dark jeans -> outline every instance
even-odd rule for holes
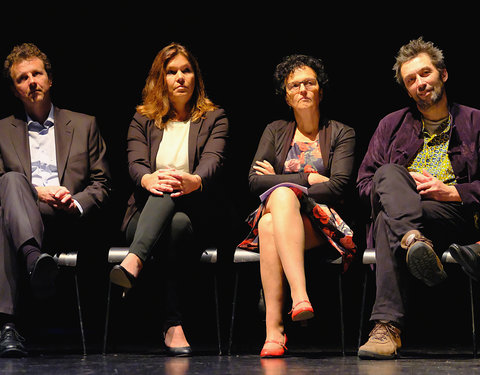
[[[137,212],[128,224],[126,234],[127,240],[131,243],[129,251],[139,257],[144,264],[152,256],[157,259],[163,269],[161,273],[165,278],[165,286],[166,292],[165,311],[166,319],[164,328],[167,329],[171,326],[182,324],[182,317],[180,304],[182,285],[190,274],[189,269],[200,254],[201,248],[195,245],[193,238],[193,229],[191,217],[193,215],[190,211],[196,206],[188,196],[172,199],[168,193],[161,196],[150,196],[141,212]]]
[[[373,230],[376,253],[376,297],[371,316],[371,320],[388,320],[402,325],[404,320],[406,293],[404,284],[406,268],[405,257],[407,252],[399,246],[403,235],[410,230],[416,229],[433,242],[435,250],[439,256],[452,242],[461,243],[470,243],[476,241],[473,220],[473,213],[470,208],[456,202],[442,202],[430,200],[423,200],[417,191],[415,182],[405,167],[393,164],[388,164],[379,168],[373,178],[373,184],[371,200],[374,224]]]

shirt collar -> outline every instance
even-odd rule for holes
[[[452,124],[452,117],[450,113],[449,112],[449,116],[444,119],[439,121],[438,124],[438,128],[436,134],[430,135],[427,130],[425,124],[425,120],[422,116],[422,132],[429,137],[434,137],[441,134],[445,133],[449,131]],[[436,122],[431,122],[434,123]]]
[[[41,124],[37,121],[35,121],[27,114],[29,113],[26,114],[28,127],[34,126],[46,129],[54,125],[54,107],[52,103],[48,116],[47,117],[47,118],[43,124]]]

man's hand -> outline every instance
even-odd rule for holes
[[[65,187],[61,186],[47,186],[45,187],[36,187],[37,192],[39,200],[47,204],[56,209],[63,210],[69,213],[77,213],[79,212],[69,190]]]
[[[441,181],[436,178],[423,169],[422,173],[416,172],[410,172],[410,174],[414,180],[417,186],[417,190],[422,197],[428,199],[439,201],[450,201],[461,202],[461,199],[456,188],[453,186],[446,185]]]

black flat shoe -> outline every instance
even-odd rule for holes
[[[165,341],[167,331],[172,327],[179,325],[177,324],[176,324],[172,326],[165,326],[164,329],[163,336],[164,340],[163,343],[165,347],[167,355],[173,357],[188,357],[192,355],[192,350],[190,346],[178,347],[171,347],[166,344]]]
[[[115,265],[112,269],[110,273],[110,281],[115,284],[127,289],[131,289],[134,285],[136,281],[136,277],[126,270],[123,266],[119,265]]]
[[[48,254],[43,253],[37,259],[30,274],[30,282],[33,294],[39,299],[51,297],[55,294],[55,282],[58,272],[58,267],[53,257]]]
[[[192,355],[192,350],[190,346],[182,347],[170,347],[165,344],[164,343],[165,346],[167,355],[173,357],[188,357]]]

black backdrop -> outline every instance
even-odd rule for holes
[[[24,42],[34,42],[49,56],[53,66],[53,102],[60,107],[95,115],[107,144],[110,163],[115,185],[113,212],[108,221],[114,242],[121,237],[117,232],[130,188],[126,167],[125,142],[126,132],[136,105],[140,103],[142,89],[151,64],[157,52],[168,43],[175,41],[186,45],[198,59],[209,97],[227,111],[231,128],[231,153],[228,178],[234,205],[241,219],[255,207],[256,201],[248,192],[247,173],[260,136],[266,124],[288,113],[282,99],[273,94],[272,74],[275,66],[283,56],[294,53],[303,53],[321,57],[325,62],[331,85],[326,94],[325,110],[330,117],[354,127],[357,134],[357,164],[361,161],[370,137],[382,116],[409,103],[405,94],[394,81],[392,69],[395,54],[401,45],[421,35],[435,43],[444,50],[449,74],[447,93],[450,99],[475,107],[479,106],[478,44],[480,40],[471,8],[418,10],[419,5],[399,4],[395,9],[360,5],[350,6],[314,7],[308,4],[303,8],[282,5],[282,9],[258,10],[254,5],[238,3],[212,8],[173,3],[156,6],[138,4],[97,10],[97,4],[71,3],[68,10],[56,10],[27,6],[5,15],[0,25],[0,55],[2,62],[14,45]],[[361,272],[351,274],[350,316],[352,329],[348,332],[351,342],[355,342]],[[9,116],[12,107],[18,105],[4,80],[0,88],[0,117]],[[459,316],[467,317],[467,305],[462,303]]]

